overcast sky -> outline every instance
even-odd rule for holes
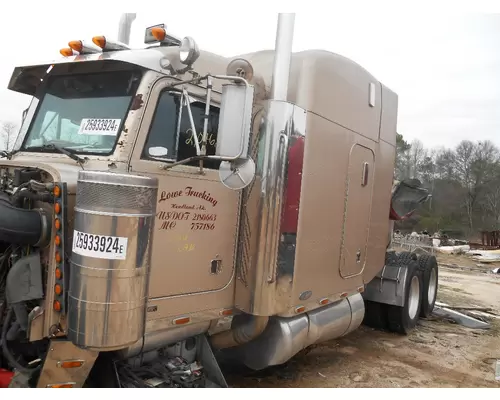
[[[490,139],[500,146],[500,14],[447,14],[441,9],[439,14],[407,12],[394,15],[385,10],[362,12],[337,8],[333,11],[297,10],[294,40],[294,51],[316,48],[328,50],[350,58],[359,63],[399,95],[398,131],[410,140],[418,137],[427,146],[453,146],[463,139],[485,140]],[[68,41],[78,39],[90,40],[92,36],[102,34],[116,38],[120,10],[95,12],[96,6],[78,8],[55,6],[26,15],[23,10],[13,11],[3,10],[0,14],[0,121],[8,120],[18,123],[22,110],[29,105],[29,97],[6,90],[14,66],[47,61],[59,57],[59,49],[67,46]],[[199,6],[186,10],[186,2],[182,2],[182,10],[172,6],[175,2],[154,2],[157,6],[154,12],[137,10],[137,17],[132,28],[131,45],[141,48],[145,27],[159,23],[166,23],[169,31],[178,36],[191,35],[202,49],[228,56],[274,47],[277,13],[262,6],[244,8],[249,2],[231,2],[234,12],[224,14],[219,7],[212,11]]]

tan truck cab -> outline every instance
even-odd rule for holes
[[[116,386],[121,387],[192,387],[227,386],[216,360],[237,360],[256,370],[283,363],[305,347],[348,334],[363,322],[380,321],[379,326],[404,333],[413,327],[420,316],[431,312],[436,295],[423,296],[438,284],[434,258],[420,263],[416,256],[387,252],[394,210],[393,178],[396,138],[397,96],[356,63],[327,51],[313,50],[291,53],[294,15],[280,14],[275,51],[264,51],[227,58],[199,49],[193,38],[177,39],[161,24],[146,29],[144,49],[132,49],[122,41],[96,35],[92,41],[71,41],[57,61],[15,68],[8,89],[32,96],[14,150],[0,159],[0,298],[3,356],[0,367],[18,372],[12,384],[42,387]],[[414,194],[410,209],[428,196],[416,185],[404,192]],[[399,204],[408,207],[407,198],[398,197]]]

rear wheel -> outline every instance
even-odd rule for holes
[[[422,273],[422,295],[420,316],[426,318],[431,315],[436,301],[438,288],[438,264],[435,256],[425,255],[419,256],[419,268]]]
[[[399,259],[400,266],[407,268],[407,277],[404,291],[405,297],[404,307],[389,305],[387,311],[389,329],[394,332],[404,334],[408,334],[410,330],[416,326],[420,315],[422,286],[422,276],[418,267],[418,263],[413,255],[409,253],[402,253]]]

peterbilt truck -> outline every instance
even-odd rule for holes
[[[227,387],[220,363],[239,363],[256,370],[285,363],[304,348],[349,334],[363,324],[405,334],[432,311],[436,297],[438,272],[435,258],[390,250],[393,221],[407,217],[428,195],[415,181],[393,182],[398,96],[355,62],[331,52],[314,50],[292,53],[294,14],[279,14],[275,49],[227,58],[200,49],[192,37],[176,38],[163,23],[146,29],[143,49],[133,49],[128,46],[133,15],[123,15],[117,40],[102,36],[71,41],[56,61],[14,68],[8,89],[31,96],[13,151],[4,151],[0,160],[0,311],[1,339],[0,374],[9,374],[9,387]]]

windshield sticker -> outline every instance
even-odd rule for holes
[[[82,119],[78,133],[86,135],[97,135],[116,136],[120,127],[121,119],[113,119],[91,118]]]

